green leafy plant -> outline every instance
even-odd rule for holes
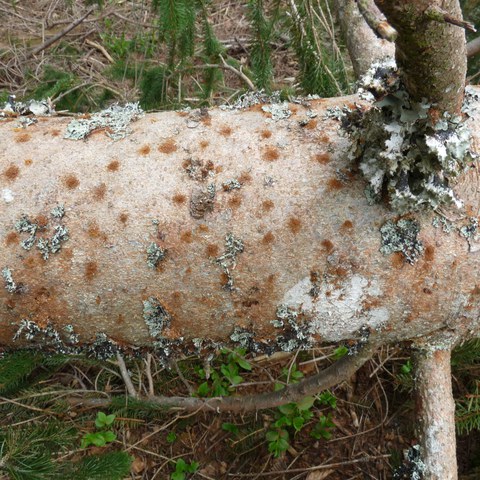
[[[109,443],[113,442],[116,438],[116,435],[112,430],[105,430],[112,425],[115,419],[115,414],[107,415],[102,412],[98,412],[96,417],[95,424],[96,428],[101,430],[94,432],[88,433],[83,436],[81,442],[81,448],[85,448],[91,445],[102,447]]]
[[[217,368],[213,368],[208,375],[205,369],[199,368],[197,372],[200,378],[206,380],[197,387],[197,395],[201,397],[214,396],[227,396],[243,381],[243,377],[239,374],[243,371],[251,371],[251,364],[244,359],[245,349],[238,349],[231,351],[227,349],[223,349],[219,358],[221,362]]]
[[[324,438],[322,439],[329,440],[332,436],[331,430],[336,426],[331,419],[331,414],[329,413],[326,415],[321,414],[319,420],[314,426],[311,432],[310,431],[310,436],[318,440]]]
[[[177,440],[177,436],[175,432],[172,431],[168,433],[166,437],[167,442],[171,444],[175,442]]]
[[[188,478],[188,474],[195,473],[198,469],[199,463],[194,461],[187,463],[181,458],[175,462],[175,470],[170,476],[170,480],[184,480]]]

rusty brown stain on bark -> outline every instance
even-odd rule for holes
[[[10,164],[4,171],[3,174],[6,179],[11,182],[13,182],[19,176],[20,170],[18,166],[14,164]]]
[[[260,133],[262,139],[267,139],[271,137],[272,136],[272,132],[271,131],[267,129],[263,129]]]
[[[125,225],[127,223],[128,219],[128,214],[123,212],[124,213],[120,213],[119,218],[118,216],[120,222]]]
[[[98,239],[104,241],[106,241],[108,237],[105,233],[101,231],[97,223],[93,221],[88,225],[87,230],[87,235],[92,239]]]
[[[348,220],[347,220],[343,222],[340,228],[340,232],[344,234],[348,233],[352,233],[353,227],[353,225],[352,221]]]
[[[25,166],[31,166],[33,162],[33,160],[29,158],[27,159],[25,159],[24,162]]]
[[[175,204],[180,205],[185,203],[187,199],[186,195],[179,193],[177,193],[173,195],[172,199]]]
[[[280,156],[279,152],[277,148],[272,146],[269,146],[264,149],[262,156],[263,160],[270,162],[278,160]]]
[[[5,237],[5,245],[8,246],[18,244],[20,238],[17,232],[9,232]]]
[[[238,180],[242,185],[250,182],[252,179],[251,175],[247,172],[242,172],[238,178]]]
[[[219,131],[220,135],[226,137],[230,136],[233,132],[232,128],[230,126],[224,125],[224,127],[223,125]]]
[[[138,149],[138,153],[143,156],[144,156],[148,155],[151,151],[151,149],[150,145],[146,144],[140,148]]]
[[[199,145],[201,149],[204,149],[208,147],[209,146],[209,142],[207,140],[203,140],[201,141],[200,141]]]
[[[158,146],[158,151],[165,154],[171,154],[176,151],[178,147],[177,146],[174,139],[173,138],[169,138],[162,143]]]
[[[120,162],[119,161],[115,159],[110,162],[107,167],[107,170],[111,172],[115,172],[119,170],[120,166]]]
[[[344,185],[339,179],[335,178],[332,178],[327,181],[327,190],[330,191],[336,191],[341,190],[344,186]]]
[[[262,241],[263,244],[266,245],[272,244],[275,240],[275,237],[271,231],[269,231],[263,236]]]
[[[435,256],[435,248],[431,245],[427,245],[425,249],[425,260],[428,262],[430,262],[434,260]]]
[[[274,203],[272,200],[268,199],[262,202],[262,209],[266,211],[269,211],[273,209],[274,207]]]
[[[214,244],[211,243],[206,246],[206,253],[208,257],[217,257],[219,252],[219,247],[215,244]]]
[[[299,233],[302,227],[302,223],[300,219],[296,217],[290,217],[287,222],[288,227],[291,233],[295,235]]]
[[[324,165],[328,164],[329,163],[331,159],[330,154],[325,152],[326,153],[319,153],[314,155],[314,160],[318,163]]]
[[[80,183],[78,179],[75,175],[71,174],[70,174],[65,177],[64,176],[63,182],[67,189],[71,190],[76,189],[79,185]]]
[[[239,208],[240,207],[242,203],[242,199],[240,195],[232,195],[228,200],[228,205],[231,209],[235,210]]]
[[[191,231],[186,231],[181,234],[181,241],[185,243],[192,243],[194,240],[193,235]]]
[[[24,132],[17,135],[16,134],[15,141],[17,143],[24,143],[30,141],[31,137],[32,136],[28,133]]]
[[[97,262],[93,261],[88,261],[85,266],[85,276],[87,280],[91,281],[98,273],[98,266]]]
[[[334,248],[334,246],[333,242],[327,239],[325,239],[321,241],[321,245],[328,254],[332,252]]]
[[[96,201],[100,201],[104,199],[106,194],[107,188],[106,184],[102,182],[93,189],[92,194],[93,192],[93,197]]]

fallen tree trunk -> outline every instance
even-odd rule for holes
[[[242,111],[174,112],[147,115],[131,125],[133,133],[116,143],[98,130],[82,141],[63,139],[69,118],[41,118],[37,124],[19,129],[15,119],[0,124],[1,173],[0,178],[0,263],[5,287],[0,289],[0,345],[17,348],[36,341],[59,350],[112,341],[126,347],[160,347],[167,351],[193,349],[225,341],[259,351],[289,350],[319,342],[329,342],[357,338],[359,330],[380,331],[384,342],[395,342],[443,331],[445,336],[458,338],[477,333],[480,313],[480,257],[476,243],[479,208],[478,165],[475,161],[455,189],[466,208],[452,213],[449,220],[427,211],[406,216],[403,222],[383,205],[368,205],[364,193],[365,183],[347,154],[349,140],[335,116],[344,105],[354,108],[355,97],[309,101],[309,105],[290,105],[291,117],[276,121],[258,105]],[[474,146],[478,140],[478,122],[472,120]],[[390,224],[391,236],[379,229]],[[278,105],[265,108],[277,115]]]

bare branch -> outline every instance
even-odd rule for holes
[[[125,383],[125,385],[129,395],[134,398],[137,398],[138,396],[136,392],[132,382],[126,366],[125,362],[123,358],[119,352],[117,352],[116,357],[117,357],[117,361],[120,372]]]
[[[478,37],[468,42],[466,46],[467,50],[467,57],[471,57],[477,55],[480,51],[480,37]]]
[[[76,20],[69,25],[63,30],[56,35],[50,38],[42,44],[30,52],[27,57],[30,57],[35,55],[46,49],[59,40],[68,33],[83,22],[96,8],[92,7],[81,17]]]
[[[347,380],[366,362],[370,359],[380,345],[375,342],[369,343],[359,348],[358,353],[346,356],[317,374],[310,377],[299,383],[287,385],[283,390],[241,397],[216,397],[210,398],[153,396],[145,400],[152,404],[157,404],[159,408],[193,411],[240,412],[247,412],[276,407],[288,403],[298,401],[307,396],[317,394],[342,382]],[[110,401],[106,399],[93,399],[72,399],[71,403],[76,404],[102,406],[108,405]]]
[[[391,42],[394,42],[398,35],[398,33],[388,22],[385,17],[372,0],[357,0],[357,4],[360,12],[369,26],[378,36]]]
[[[416,389],[418,416],[420,431],[422,461],[425,465],[424,477],[431,480],[441,480],[446,479],[455,480],[457,476],[456,447],[455,438],[455,406],[452,393],[451,372],[451,350],[447,348],[434,350],[418,350],[414,356],[416,368]]]
[[[432,5],[425,11],[425,15],[430,19],[436,21],[440,23],[448,23],[465,29],[473,32],[477,31],[474,25],[459,18],[454,17],[444,10],[437,5]]]

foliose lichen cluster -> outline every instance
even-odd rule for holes
[[[171,320],[171,316],[167,310],[163,306],[157,298],[153,297],[149,297],[147,300],[143,301],[143,318],[149,330],[150,336],[154,338],[162,337],[162,333],[170,324]]]
[[[233,290],[234,281],[230,270],[235,269],[237,256],[244,251],[244,245],[243,240],[234,236],[233,233],[228,233],[225,238],[225,252],[220,256],[215,259],[215,263],[221,267],[226,276],[227,280],[223,286],[226,290],[231,291]]]
[[[461,117],[439,112],[435,109],[435,105],[424,102],[418,103],[411,100],[397,73],[395,62],[390,60],[381,64],[374,64],[360,83],[360,95],[366,98],[375,100],[373,106],[366,111],[359,107],[347,115],[345,124],[353,139],[351,156],[356,159],[362,172],[368,183],[366,194],[368,199],[373,202],[385,197],[394,211],[401,213],[427,208],[434,209],[442,205],[453,204],[460,208],[463,204],[455,195],[452,189],[452,182],[465,168],[470,157],[470,131]]]
[[[41,226],[26,215],[22,215],[20,219],[15,224],[15,230],[19,233],[27,233],[28,237],[20,242],[20,246],[26,250],[30,250],[35,244],[44,260],[48,259],[50,254],[54,254],[60,251],[64,242],[66,242],[69,238],[69,231],[67,227],[61,224],[53,225],[54,234],[49,238],[41,237],[37,239],[37,233],[41,230],[45,228],[45,226]],[[65,213],[65,209],[63,205],[58,205],[52,209],[51,216],[58,221],[58,220],[62,219]]]
[[[86,138],[89,134],[95,130],[104,130],[105,134],[113,140],[118,140],[126,137],[131,131],[129,124],[134,121],[143,116],[144,112],[138,103],[128,103],[123,106],[115,104],[102,111],[94,113],[88,118],[80,118],[72,120],[67,127],[64,137],[66,139],[80,140]]]
[[[382,237],[382,244],[380,251],[386,255],[396,252],[401,252],[408,263],[413,264],[422,254],[424,250],[424,246],[418,238],[418,234],[420,230],[420,226],[415,220],[409,219],[401,219],[396,222],[389,220],[379,229]]]

